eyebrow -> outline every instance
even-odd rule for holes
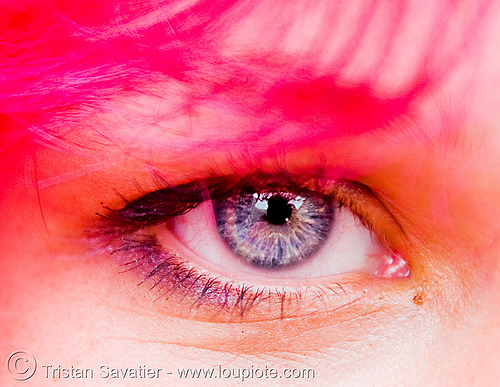
[[[329,136],[335,138],[340,136],[359,135],[378,129],[404,114],[420,87],[415,88],[395,98],[384,98],[377,96],[367,84],[347,86],[341,86],[334,77],[322,77],[312,79],[278,83],[267,94],[264,103],[272,110],[278,110],[283,117],[300,125],[317,128],[326,128]]]
[[[425,89],[425,81],[399,96],[390,98],[379,97],[368,84],[350,85],[343,84],[332,76],[316,77],[308,75],[281,79],[270,85],[265,81],[267,88],[255,86],[256,82],[246,75],[247,82],[234,82],[228,85],[214,82],[204,85],[213,94],[202,94],[193,99],[190,104],[217,101],[216,105],[225,104],[231,105],[234,110],[256,119],[257,126],[250,128],[251,133],[236,130],[225,132],[220,128],[216,129],[217,133],[209,133],[206,141],[191,136],[179,135],[180,152],[185,154],[201,149],[228,149],[239,150],[263,139],[272,152],[274,146],[280,146],[280,141],[297,141],[302,147],[314,147],[321,141],[331,141],[348,136],[358,136],[379,130],[406,114],[411,103],[417,95]],[[131,145],[146,149],[152,146],[161,151],[166,151],[167,159],[176,153],[177,144],[169,135],[168,130],[159,130],[152,125],[150,139],[135,130],[128,137]],[[96,164],[39,182],[41,187],[51,186],[60,181],[88,174],[110,166],[110,162],[100,159]],[[392,125],[390,130],[406,130],[402,127]],[[79,149],[84,152],[94,153],[92,149]],[[144,132],[148,132],[149,127],[143,127]],[[108,143],[113,145],[113,135]],[[118,162],[115,156],[112,161]],[[162,95],[154,97],[161,99]],[[128,157],[125,151],[123,157]],[[267,137],[272,137],[268,142]]]
[[[302,69],[283,77],[262,76],[266,69],[261,68],[254,72],[237,72],[213,78],[193,80],[195,90],[199,85],[205,92],[197,94],[187,91],[181,98],[181,105],[171,108],[176,113],[151,111],[144,117],[131,116],[130,119],[153,123],[144,126],[141,134],[134,126],[131,136],[136,136],[147,145],[153,141],[155,146],[169,151],[180,145],[182,150],[196,149],[200,144],[207,149],[222,149],[227,146],[241,148],[256,142],[266,141],[268,146],[274,143],[300,140],[302,145],[307,146],[323,140],[334,141],[340,138],[363,135],[375,131],[384,130],[392,123],[407,114],[413,101],[428,88],[428,83],[424,80],[417,81],[398,95],[389,97],[377,92],[368,84],[347,84],[334,76],[316,76]],[[171,127],[154,124],[164,115],[168,117],[184,117],[189,121],[190,129],[177,135],[175,123]],[[211,126],[202,119],[193,125],[190,114],[199,108],[203,108],[220,117],[220,122]],[[155,102],[145,101],[144,109],[149,110]],[[390,125],[391,132],[405,129]],[[161,101],[164,97],[158,94],[155,98]],[[171,109],[166,105],[165,110]]]

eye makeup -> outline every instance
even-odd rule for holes
[[[213,177],[151,192],[117,210],[107,208],[96,228],[88,232],[94,240],[111,252],[127,272],[138,273],[141,277],[140,283],[145,284],[156,291],[161,299],[186,305],[183,309],[192,318],[221,319],[225,321],[277,318],[285,318],[305,313],[314,313],[336,305],[340,305],[362,296],[376,276],[388,278],[409,278],[409,264],[394,250],[387,248],[388,253],[384,262],[377,262],[378,268],[371,270],[372,276],[364,272],[297,280],[288,278],[263,281],[246,280],[215,271],[211,268],[198,265],[176,249],[166,245],[158,238],[158,230],[170,221],[191,211],[207,200],[218,204],[251,186],[254,193],[279,192],[285,197],[290,194],[297,196],[314,193],[335,200],[337,208],[346,208],[354,214],[376,239],[386,241],[399,238],[404,234],[398,224],[368,187],[356,182],[344,180],[326,180],[320,175],[294,175],[283,171],[275,174],[257,172],[243,177],[231,176]],[[279,267],[261,268],[262,279],[268,277],[273,270],[280,271]],[[315,260],[313,253],[307,260]]]

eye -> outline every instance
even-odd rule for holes
[[[113,254],[129,270],[143,274],[142,283],[148,283],[166,299],[188,300],[190,310],[201,308],[216,310],[218,315],[222,309],[226,315],[243,317],[255,310],[257,304],[264,304],[268,312],[279,309],[282,318],[285,304],[298,303],[305,293],[314,294],[328,290],[332,293],[343,291],[353,284],[360,284],[368,278],[381,277],[391,279],[410,277],[409,263],[390,244],[397,245],[403,234],[398,224],[371,190],[359,183],[285,174],[257,174],[238,179],[234,177],[211,178],[150,193],[119,210],[111,210],[99,232],[111,249]]]
[[[188,255],[200,266],[205,267],[231,278],[249,275],[254,283],[263,283],[269,278],[282,278],[295,279],[318,278],[351,272],[355,272],[390,278],[405,277],[409,275],[409,265],[377,236],[377,232],[388,232],[388,226],[381,227],[381,223],[390,223],[391,218],[371,192],[352,182],[320,182],[315,179],[306,182],[280,177],[261,176],[249,183],[247,179],[221,195],[216,193],[211,199],[181,216],[176,216],[157,229],[157,235],[164,246],[174,246],[183,255]],[[376,231],[373,223],[377,223],[379,227]]]

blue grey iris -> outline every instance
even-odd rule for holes
[[[235,254],[257,266],[270,267],[279,267],[295,264],[313,254],[327,237],[333,221],[333,205],[331,199],[316,192],[306,190],[297,194],[285,191],[267,192],[262,193],[242,191],[225,199],[214,201],[214,212],[218,230],[224,240]]]

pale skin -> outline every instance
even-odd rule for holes
[[[203,367],[301,369],[314,368],[315,380],[289,379],[286,383],[332,385],[494,385],[500,378],[500,180],[500,95],[496,87],[500,74],[500,8],[493,6],[481,26],[479,52],[461,57],[433,89],[413,102],[412,120],[396,121],[392,129],[327,141],[307,142],[308,133],[292,127],[265,141],[233,141],[220,150],[210,149],[218,140],[244,138],[258,118],[235,116],[201,104],[185,115],[160,124],[149,119],[139,131],[133,117],[137,112],[152,117],[169,101],[142,99],[136,96],[118,96],[110,103],[120,107],[121,114],[90,117],[62,140],[77,145],[66,150],[40,148],[35,159],[24,143],[8,150],[1,173],[4,189],[0,194],[1,309],[0,344],[2,358],[19,349],[35,354],[40,368],[28,385],[53,385],[41,365],[100,369],[101,364],[116,368],[160,368],[161,383],[194,383],[178,379],[176,368]],[[267,318],[260,312],[245,319],[226,321],[211,319],[203,308],[191,315],[183,303],[164,300],[146,286],[136,286],[141,280],[139,272],[127,271],[104,251],[93,250],[83,236],[105,206],[118,209],[124,203],[121,195],[132,201],[158,188],[151,167],[177,185],[215,165],[222,175],[245,171],[249,160],[269,171],[278,164],[293,173],[317,166],[317,159],[327,168],[341,167],[362,178],[362,182],[383,196],[383,202],[405,231],[404,241],[397,235],[390,242],[403,248],[412,269],[411,276],[403,280],[372,280],[350,299],[328,299],[328,305],[315,312],[305,313],[299,308],[290,310],[286,318]],[[398,47],[389,57],[389,62],[376,87],[395,95],[416,70],[408,61],[410,48],[428,40],[421,21],[428,16],[417,6]],[[309,11],[311,23],[295,28],[293,37],[274,46],[281,54],[300,56],[301,49],[314,45],[314,36],[322,30],[323,9]],[[244,24],[228,38],[227,55],[259,54],[266,33],[247,33]],[[347,67],[343,78],[355,82],[374,60],[369,45],[356,58],[357,66]],[[96,377],[92,380],[58,380],[69,385],[100,385],[109,382]],[[284,379],[251,379],[253,385],[285,384]],[[320,279],[324,282],[351,282],[350,273]],[[259,9],[245,21],[263,21],[270,11]],[[1,385],[15,384],[5,367],[0,372]],[[116,385],[138,385],[135,379],[115,379]],[[97,123],[108,130],[104,141],[101,130],[89,130]],[[158,385],[158,378],[144,379],[140,383]],[[458,26],[468,10],[456,12]],[[374,21],[373,35],[383,22]],[[86,149],[80,155],[73,151],[80,146]],[[238,379],[227,379],[228,386],[236,384]],[[457,34],[446,41],[454,45]],[[147,141],[149,136],[156,138],[154,145]],[[414,134],[423,128],[426,136]],[[150,87],[176,87],[168,84]]]

